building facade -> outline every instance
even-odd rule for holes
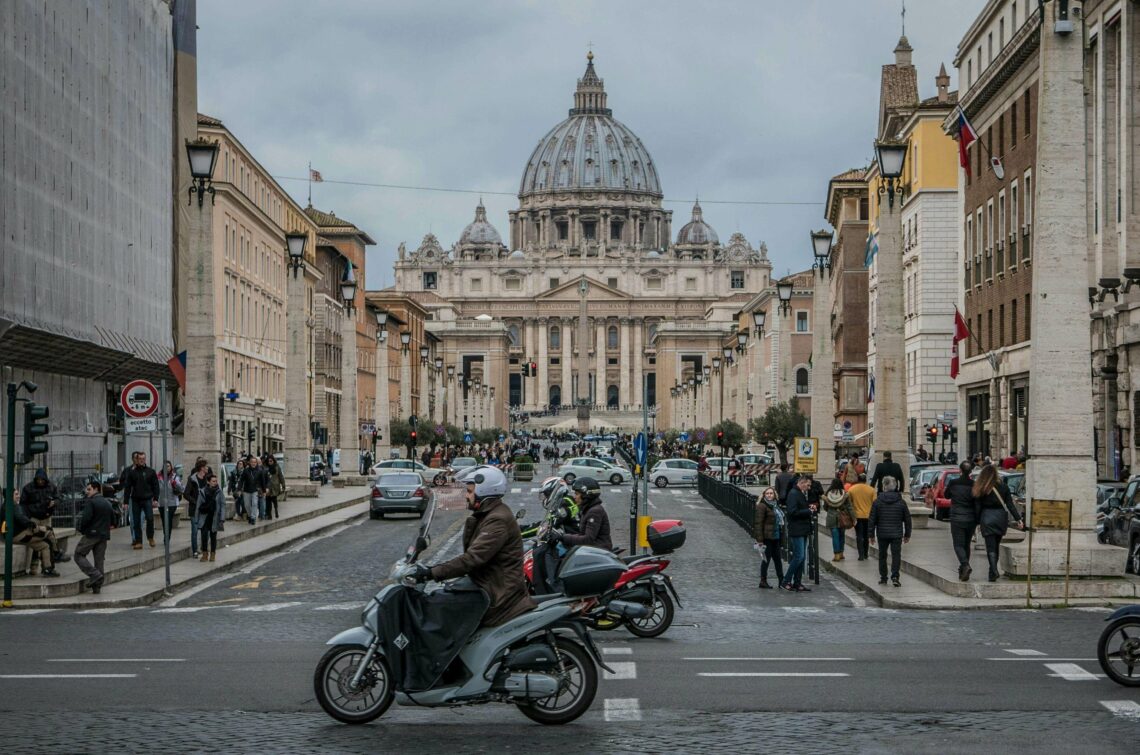
[[[602,80],[596,75],[591,54],[567,118],[542,137],[524,167],[518,209],[509,213],[509,248],[480,205],[457,243],[447,250],[430,233],[416,250],[399,249],[394,288],[399,294],[434,293],[421,302],[428,311],[430,330],[441,338],[448,365],[470,378],[472,363],[497,392],[491,413],[495,425],[505,426],[511,408],[572,419],[575,404],[592,406],[595,425],[638,426],[643,405],[657,408],[659,427],[676,425],[669,389],[695,361],[709,362],[735,327],[735,315],[750,293],[768,288],[771,268],[763,244],[756,250],[738,233],[723,245],[696,202],[690,219],[673,240],[671,211],[662,208],[663,191],[651,156],[639,137],[612,116]],[[664,326],[700,329],[699,338],[686,340],[682,353],[666,353],[661,340]],[[494,351],[495,329],[479,316],[502,325],[508,342],[502,355]],[[535,364],[536,374],[526,375],[528,364]]]

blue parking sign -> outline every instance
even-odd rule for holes
[[[633,444],[636,452],[636,460],[639,465],[644,466],[646,462],[647,450],[647,442],[644,432],[639,432],[635,439]]]

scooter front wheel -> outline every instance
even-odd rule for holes
[[[594,661],[582,646],[568,639],[559,637],[556,641],[558,665],[542,671],[560,678],[559,691],[551,697],[519,703],[518,707],[523,714],[536,722],[547,725],[556,725],[568,723],[576,719],[588,710],[596,694],[598,685],[598,673]]]
[[[1098,642],[1098,660],[1106,675],[1115,682],[1124,686],[1133,687],[1140,687],[1140,656],[1140,617],[1128,616],[1112,623],[1104,630]]]
[[[350,724],[363,724],[378,718],[387,710],[393,700],[392,677],[384,657],[376,653],[361,678],[359,687],[354,689],[351,682],[367,652],[367,648],[361,645],[339,645],[329,649],[318,663],[314,676],[314,689],[317,700],[325,712],[338,721]]]
[[[651,615],[640,619],[626,619],[626,625],[629,631],[636,636],[646,638],[651,638],[660,636],[671,626],[675,611],[672,599],[664,588],[655,587],[653,591],[653,601],[649,606]]]

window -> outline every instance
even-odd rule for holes
[[[994,339],[993,316],[993,310],[989,309],[987,312],[987,325],[988,347],[991,351],[994,349]]]
[[[662,290],[662,279],[659,277],[651,277],[646,279],[646,290]]]
[[[858,205],[859,209],[858,220],[865,220],[869,218],[869,200],[866,198],[860,198]]]
[[[1018,261],[1017,251],[1018,245],[1018,240],[1020,233],[1018,220],[1019,214],[1018,184],[1016,180],[1011,183],[1010,194],[1010,200],[1009,243],[1009,260],[1011,268],[1016,268]]]
[[[998,43],[999,51],[1004,47],[1005,41],[1005,22],[1004,18],[999,20],[999,34]]]
[[[1004,249],[1005,245],[1006,229],[1005,211],[1006,199],[1004,191],[999,193],[997,204],[997,219],[995,255],[996,272],[999,274],[1004,273],[1005,267],[1005,254]]]
[[[437,272],[423,272],[423,290],[435,290],[437,287]]]
[[[808,313],[805,311],[796,311],[796,332],[804,333],[808,331]]]
[[[610,225],[610,240],[615,241],[620,241],[622,233],[622,223],[619,221],[612,221]]]
[[[969,85],[972,85],[974,76],[973,75],[973,60],[967,60],[967,80],[969,83]]]
[[[515,291],[521,290],[521,278],[505,278],[505,289]]]
[[[549,288],[554,289],[558,287],[560,283],[560,278],[549,278]]]
[[[1025,334],[1025,340],[1031,340],[1031,304],[1030,295],[1026,293],[1024,300],[1024,307],[1023,314],[1025,326],[1024,328]]]
[[[1011,105],[1010,116],[1010,131],[1011,149],[1016,147],[1017,143],[1017,104],[1015,100]]]
[[[618,359],[612,357],[607,360],[608,365],[612,366],[616,366],[618,363]]]
[[[610,325],[607,331],[607,348],[614,349],[618,348],[619,344],[619,334],[616,326]]]
[[[1010,325],[1011,343],[1019,343],[1018,335],[1017,308],[1018,301],[1015,299],[1011,301],[1010,316]]]
[[[697,287],[697,279],[694,277],[687,277],[685,281],[685,290],[690,291],[695,291]]]
[[[1023,237],[1024,235],[1022,254],[1024,260],[1029,260],[1031,256],[1031,242],[1029,237],[1032,232],[1033,216],[1033,196],[1031,171],[1027,171],[1023,176],[1024,228]]]
[[[1012,0],[1011,5],[1011,35],[1015,34],[1018,26],[1017,15],[1017,0]]]
[[[470,284],[470,290],[474,292],[482,291],[482,279],[478,277],[471,279]]]
[[[999,311],[998,326],[999,330],[998,335],[998,346],[1005,346],[1005,308],[1004,304],[999,306]]]
[[[618,279],[615,277],[608,277],[607,280],[607,284],[610,288],[614,288],[614,289],[618,288]]]
[[[550,359],[550,364],[553,366],[560,366],[562,360],[558,357],[554,357]]]
[[[743,289],[745,286],[745,276],[744,271],[740,270],[731,271],[730,276],[730,288],[735,289]]]
[[[810,392],[809,377],[809,373],[808,369],[801,367],[796,370],[796,395],[805,395]]]
[[[596,227],[597,225],[595,221],[582,221],[583,238],[587,240],[596,240]]]
[[[1024,132],[1027,137],[1031,135],[1031,127],[1032,127],[1030,114],[1031,112],[1031,90],[1027,89],[1025,93],[1024,102]]]
[[[521,345],[520,340],[520,330],[518,324],[511,324],[508,329],[509,340],[512,347],[517,347]]]
[[[563,241],[568,240],[569,232],[569,226],[568,222],[564,220],[560,220],[555,223],[557,229],[558,239]]]
[[[549,347],[553,349],[557,349],[561,348],[561,334],[559,326],[552,326],[549,331]]]

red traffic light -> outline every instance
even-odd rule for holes
[[[413,430],[410,433],[410,438],[413,443],[416,441],[417,437],[417,431]]]

